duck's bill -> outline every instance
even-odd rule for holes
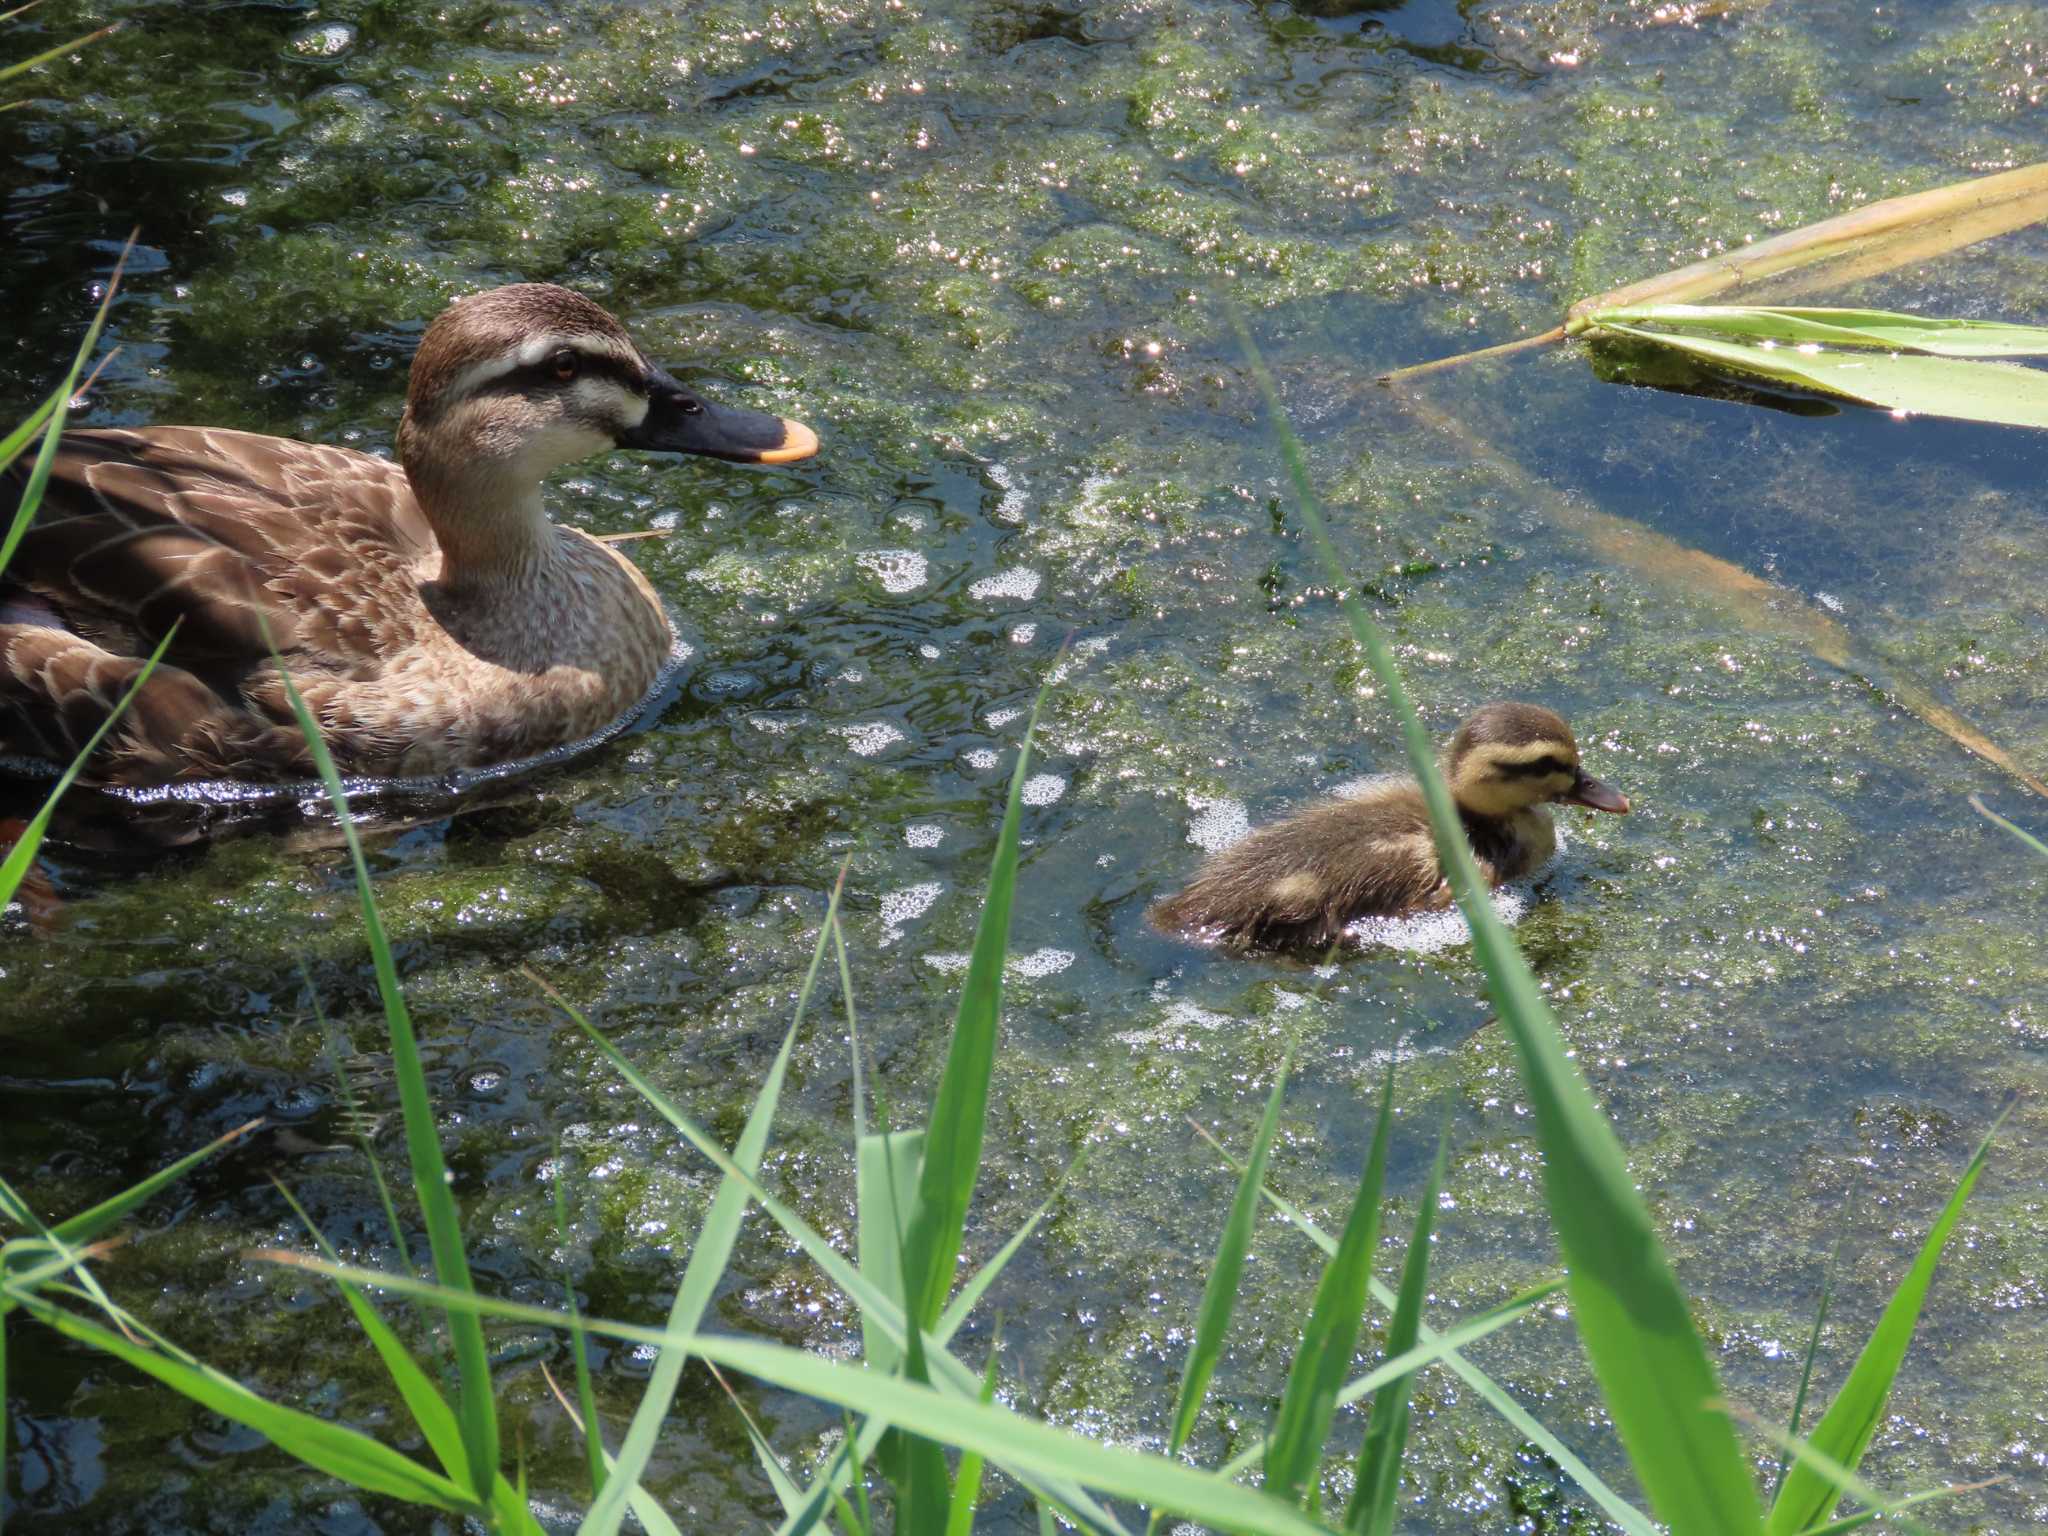
[[[705,398],[660,375],[641,424],[620,436],[620,447],[701,455],[737,462],[780,464],[805,459],[818,452],[819,439],[807,425],[778,416],[724,406]]]
[[[1557,798],[1562,802],[1579,805],[1590,809],[1617,814],[1627,814],[1632,809],[1626,796],[1611,786],[1580,771],[1573,786]]]

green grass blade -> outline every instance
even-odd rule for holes
[[[1390,1536],[1409,1421],[1409,1401],[1415,1374],[1411,1370],[1384,1384],[1375,1398],[1363,1447],[1352,1501],[1345,1522],[1348,1531],[1376,1536]],[[1386,1347],[1390,1355],[1399,1355],[1415,1348],[1426,1287],[1431,1235],[1446,1164],[1449,1125],[1446,1117],[1433,1167],[1424,1189],[1404,1264],[1402,1281]]]
[[[118,24],[108,26],[53,47],[27,59],[0,67],[0,84],[13,79],[41,65],[60,59],[101,39],[118,29]]]
[[[952,1504],[944,1530],[944,1536],[971,1536],[983,1480],[984,1458],[975,1451],[963,1452],[954,1489]],[[983,1406],[993,1405],[1000,1343],[1000,1324],[992,1340],[983,1380],[980,1401]]]
[[[401,1268],[411,1271],[414,1267],[393,1194],[372,1140],[368,1112],[363,1108],[345,1064],[339,1032],[325,1014],[309,967],[302,956],[297,963],[312,1011],[319,1026],[340,1091],[345,1112],[356,1133],[356,1142],[367,1163]]]
[[[1003,975],[1019,861],[1022,795],[1037,719],[1045,694],[1040,690],[1021,741],[975,939],[961,993],[948,1053],[927,1126],[927,1141],[906,1241],[906,1290],[911,1315],[921,1328],[935,1325],[945,1306],[959,1258],[966,1218],[978,1176],[1001,1006]]]
[[[1365,1374],[1345,1384],[1334,1398],[1338,1408],[1355,1404],[1403,1376],[1413,1374],[1430,1365],[1455,1361],[1459,1350],[1522,1319],[1543,1302],[1563,1289],[1564,1281],[1558,1280],[1528,1290],[1438,1335],[1423,1327],[1421,1340],[1402,1353],[1390,1356]],[[1263,1459],[1268,1441],[1262,1436],[1233,1456],[1220,1470],[1224,1476],[1235,1477]]]
[[[0,865],[0,910],[10,902],[29,871],[43,841],[58,801],[73,785],[96,750],[146,684],[177,634],[179,620],[174,622],[110,712],[59,778]]]
[[[1559,1437],[1531,1415],[1484,1371],[1453,1349],[1440,1355],[1443,1364],[1461,1379],[1504,1421],[1563,1470],[1627,1536],[1662,1536],[1655,1525],[1594,1473]],[[1270,1205],[1328,1255],[1334,1255],[1338,1244],[1303,1212],[1268,1186],[1262,1186],[1261,1194]],[[1460,1327],[1441,1334],[1422,1324],[1417,1331],[1423,1347],[1462,1338]],[[1375,1278],[1370,1282],[1373,1298],[1390,1312],[1399,1304],[1396,1293]],[[1226,1162],[1240,1174],[1247,1165],[1198,1125],[1197,1129]],[[1340,1404],[1349,1404],[1381,1384],[1369,1376],[1340,1394]],[[1248,1466],[1264,1452],[1260,1443],[1236,1458],[1227,1470],[1236,1471]],[[1541,1299],[1564,1286],[1559,1280],[1524,1294]]]
[[[1974,1483],[1950,1485],[1926,1490],[1892,1499],[1885,1504],[1865,1508],[1821,1526],[1811,1527],[1800,1536],[1837,1536],[1841,1533],[1860,1528],[1887,1514],[1897,1515],[1923,1504],[1957,1496],[1963,1493],[1979,1491],[2000,1482],[2001,1478],[1989,1478]]]
[[[593,1497],[602,1493],[606,1477],[607,1457],[596,1407],[587,1349],[587,1340],[573,1281],[566,1272],[563,1278],[564,1310],[569,1320],[569,1330],[579,1415],[582,1420],[586,1465]],[[566,1254],[570,1238],[570,1225],[565,1188],[565,1157],[559,1141],[556,1143],[552,1189],[558,1232]]]
[[[1177,1457],[1185,1446],[1199,1414],[1227,1331],[1257,1214],[1258,1192],[1278,1122],[1291,1060],[1291,1051],[1274,1080],[1245,1170],[1237,1186],[1199,1309],[1195,1339],[1185,1364],[1168,1445],[1168,1455]]]
[[[1049,1213],[1085,1160],[1087,1149],[1085,1145],[1075,1156],[1053,1189],[1013,1235],[960,1289],[941,1317],[934,1336],[942,1343],[949,1342],[988,1289]]]
[[[52,1227],[53,1234],[67,1243],[82,1244],[92,1241],[155,1194],[216,1153],[264,1124],[260,1118],[234,1128],[195,1152],[170,1164],[124,1191]]]
[[[2048,428],[2048,370],[1903,352],[1878,356],[1852,349],[1834,351],[1762,346],[1705,336],[1651,330],[1615,322],[1596,328],[1590,335],[1610,334],[1680,352],[1710,366],[1884,410],[2014,426]]]
[[[872,1133],[861,1138],[856,1147],[857,1249],[861,1273],[908,1314],[903,1271],[903,1219],[915,1201],[918,1170],[925,1141],[924,1131]],[[862,1314],[863,1356],[872,1368],[890,1373],[900,1368],[904,1355],[878,1322]]]
[[[461,1237],[460,1216],[451,1191],[416,1038],[345,791],[319,727],[281,660],[276,658],[277,673],[337,815],[352,862],[365,929],[390,1040],[416,1194],[422,1209],[436,1274],[450,1290],[471,1293],[473,1285]],[[472,1488],[479,1504],[489,1504],[498,1470],[499,1443],[488,1351],[479,1318],[472,1311],[450,1310],[448,1317],[460,1384],[459,1411]]]
[[[2048,355],[2048,328],[1998,322],[1957,319],[1932,319],[1881,310],[1821,307],[1657,304],[1617,307],[1588,314],[1589,325],[1626,324],[1791,346],[1812,345],[1912,351],[1955,358],[1986,358]]]
[[[359,1432],[264,1399],[232,1379],[159,1350],[144,1347],[123,1336],[35,1297],[17,1297],[22,1307],[58,1333],[119,1360],[152,1377],[202,1407],[256,1431],[291,1456],[358,1489],[456,1514],[477,1512],[465,1490],[400,1453]]]
[[[601,1319],[589,1319],[590,1331],[637,1342],[679,1343],[701,1358],[793,1392],[887,1421],[912,1433],[980,1455],[1010,1470],[1030,1491],[1067,1482],[1197,1517],[1209,1528],[1258,1536],[1330,1536],[1329,1529],[1268,1495],[1166,1457],[1107,1445],[1082,1434],[1030,1419],[1004,1406],[980,1404],[980,1375],[968,1372],[964,1391],[942,1390],[780,1345],[722,1335],[678,1335]],[[277,1250],[261,1250],[251,1256],[315,1273],[432,1299],[445,1308],[484,1313],[505,1319],[559,1328],[561,1315],[541,1308]],[[1105,1511],[1081,1517],[1100,1530],[1122,1529]],[[957,1360],[934,1349],[933,1365],[966,1372]],[[1054,1498],[1059,1508],[1073,1509],[1066,1497]]]
[[[1923,1525],[1899,1512],[1904,1506],[1904,1500],[1894,1500],[1862,1479],[1855,1470],[1832,1457],[1809,1441],[1792,1436],[1763,1420],[1731,1407],[1729,1411],[1790,1455],[1796,1470],[1810,1469],[1820,1478],[1838,1488],[1838,1497],[1854,1497],[1867,1506],[1864,1511],[1851,1512],[1850,1520],[1859,1515],[1893,1517],[1900,1528],[1922,1536],[1930,1536]]]
[[[359,1288],[346,1282],[338,1282],[354,1316],[394,1383],[413,1420],[454,1486],[464,1487],[471,1483],[458,1419],[433,1382]],[[493,1487],[494,1531],[503,1536],[545,1536],[523,1495],[499,1474]],[[287,1187],[273,1177],[272,1183],[329,1261],[339,1263],[339,1255]]]
[[[0,540],[0,572],[4,572],[38,510],[48,482],[77,381],[100,338],[136,236],[130,235],[108,280],[105,293],[61,386],[53,397],[45,419],[41,445],[8,528]]]
[[[2016,839],[2043,857],[2048,857],[2048,845],[2015,824],[1989,809],[1977,795],[1968,796],[1968,802],[1979,814],[2005,830]]]
[[[802,1508],[802,1494],[753,1416],[720,1371],[714,1366],[708,1368],[740,1418],[747,1432],[757,1462],[761,1467],[786,1515],[795,1515]]]
[[[578,1536],[615,1536],[624,1515],[629,1491],[638,1482],[650,1458],[680,1382],[686,1354],[665,1346],[657,1359],[617,1457],[615,1475],[605,1483],[578,1530]],[[670,1333],[687,1335],[697,1329],[729,1264],[747,1206],[746,1190],[737,1181],[724,1177],[698,1233],[670,1311]],[[751,1176],[757,1175],[803,1014],[825,946],[822,930],[792,1021],[733,1152],[734,1161]]]
[[[37,435],[58,405],[67,399],[67,392],[61,388],[45,399],[39,407],[0,440],[0,471],[10,465]]]
[[[1638,1478],[1675,1536],[1732,1536],[1761,1529],[1761,1506],[1742,1451],[1727,1419],[1707,1406],[1721,1397],[1717,1379],[1617,1139],[1572,1061],[1521,951],[1493,909],[1424,725],[1411,702],[1385,637],[1354,597],[1343,596],[1343,610],[1398,720],[1412,770],[1422,786],[1440,858],[1466,920],[1500,1020],[1515,1047],[1544,1153],[1546,1201],[1568,1274],[1578,1332]],[[1303,452],[1240,314],[1231,314],[1270,416],[1308,530],[1332,586],[1342,592],[1347,582],[1309,481]]]
[[[1826,1519],[1848,1486],[1823,1468],[1824,1459],[1852,1472],[1858,1467],[1881,1418],[1892,1385],[1908,1347],[1943,1250],[1961,1216],[1966,1201],[1985,1164],[1993,1139],[2002,1125],[2008,1108],[1985,1135],[1846,1379],[1806,1442],[1807,1454],[1787,1474],[1769,1514],[1768,1536],[1790,1536]]]
[[[1337,1249],[1324,1266],[1309,1317],[1287,1379],[1265,1457],[1264,1486],[1277,1496],[1305,1506],[1313,1495],[1339,1393],[1352,1362],[1365,1313],[1371,1269],[1377,1253],[1381,1201],[1392,1117],[1393,1069],[1389,1066],[1369,1155]],[[1249,1203],[1256,1208],[1256,1192],[1246,1192]]]
[[[1801,1433],[1804,1410],[1812,1380],[1814,1366],[1826,1318],[1830,1308],[1834,1278],[1847,1230],[1838,1236],[1824,1273],[1815,1317],[1803,1358],[1800,1378],[1786,1432],[1796,1438]],[[1789,1449],[1781,1454],[1773,1481],[1771,1497],[1774,1503],[1789,1468],[1791,1457]]]

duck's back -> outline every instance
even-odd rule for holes
[[[0,754],[57,760],[74,757],[175,623],[177,633],[98,776],[127,783],[186,777],[299,774],[311,768],[286,713],[250,707],[244,690],[276,650],[299,675],[362,678],[417,642],[431,619],[421,601],[416,571],[436,546],[399,466],[367,454],[245,433],[194,427],[64,433],[40,509],[0,579]],[[10,521],[34,457],[26,454],[0,480],[0,524]]]

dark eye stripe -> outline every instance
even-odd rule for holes
[[[1496,772],[1503,778],[1530,778],[1560,774],[1575,774],[1575,768],[1554,756],[1547,756],[1530,762],[1496,764]]]
[[[488,382],[476,393],[533,393],[539,389],[564,387],[565,381],[559,378],[553,354],[537,363],[514,369]],[[644,394],[646,390],[643,374],[613,355],[575,351],[579,377],[600,377],[608,379],[636,394]]]

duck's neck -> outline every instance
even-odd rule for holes
[[[466,597],[529,588],[546,580],[559,560],[559,539],[546,515],[540,482],[529,478],[495,473],[473,462],[457,474],[406,466],[415,496],[437,540],[442,557],[436,582],[449,593]]]

